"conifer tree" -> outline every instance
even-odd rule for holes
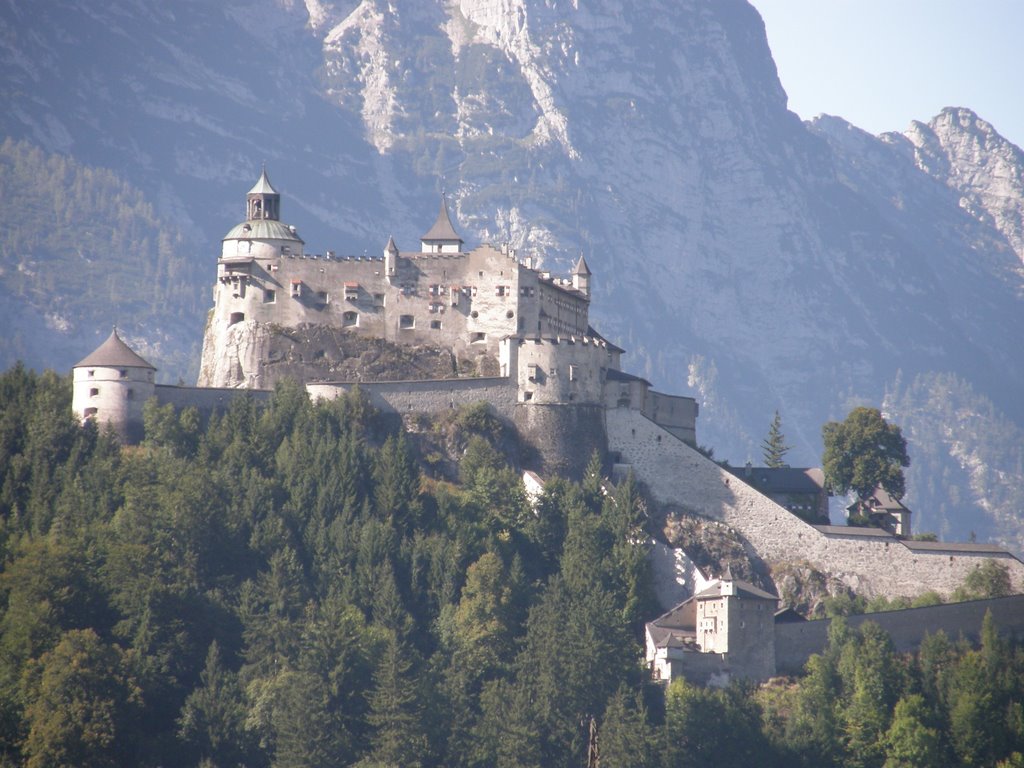
[[[776,410],[767,436],[762,442],[762,449],[765,466],[769,468],[782,468],[790,466],[784,460],[785,454],[793,447],[785,444],[785,437],[781,430],[781,421],[780,412]]]

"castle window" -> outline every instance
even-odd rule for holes
[[[486,336],[484,332],[475,332],[471,334],[471,342],[483,342],[486,340]]]
[[[354,311],[345,311],[342,316],[342,323],[344,327],[349,327],[358,326],[358,313]]]
[[[439,320],[432,320],[429,327],[433,330],[441,330],[442,326],[442,322]]]
[[[329,293],[325,291],[317,291],[317,299],[319,303],[323,306],[329,305]]]
[[[374,293],[373,298],[375,307],[380,308],[385,307],[385,295],[382,293]]]
[[[235,312],[230,315],[229,322],[229,326],[245,321],[245,314],[241,312]]]
[[[578,366],[574,364],[570,364],[569,369],[569,380],[574,381],[578,379],[579,373]]]
[[[302,293],[302,284],[301,280],[297,279],[293,279],[291,282],[291,297],[296,298],[301,297]]]
[[[429,311],[432,313],[438,313],[443,311],[444,305],[439,302],[432,302],[429,306]]]
[[[532,400],[533,395],[533,391],[524,391],[523,396],[524,401],[528,401]]]
[[[508,310],[506,314],[507,319],[511,319],[515,316],[513,310]]]
[[[276,303],[276,291],[272,289],[265,289],[263,293],[263,303]]]
[[[534,382],[537,380],[537,374],[538,366],[535,364],[528,364],[527,368],[528,378],[529,381]]]
[[[415,326],[415,319],[413,315],[400,315],[399,325],[400,329],[413,329]]]
[[[88,377],[92,378],[95,375],[95,371],[91,369],[87,372]]]
[[[290,246],[284,245],[280,246],[280,251],[283,256],[291,256],[291,251]]]
[[[121,369],[120,368],[119,373],[120,378],[127,378],[128,374],[126,369]]]
[[[89,396],[91,397],[95,397],[99,395],[99,389],[97,388],[91,388],[89,391]]]
[[[91,407],[84,410],[84,417],[88,418],[95,417],[99,410],[95,407]]]
[[[505,286],[496,286],[495,291],[495,295],[501,297],[505,296]]]
[[[359,294],[359,284],[356,282],[345,282],[344,287],[344,292],[345,300],[350,301],[357,301]]]

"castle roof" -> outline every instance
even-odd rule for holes
[[[591,276],[592,273],[582,253],[581,254],[573,270],[572,274],[579,275]]]
[[[399,253],[399,250],[394,240],[393,236],[389,236],[388,242],[385,247],[385,251],[395,254]]]
[[[606,372],[606,379],[610,381],[631,382],[636,381],[644,384],[648,386],[652,386],[650,382],[643,378],[617,369],[608,368]]]
[[[224,236],[223,240],[287,240],[301,243],[304,242],[291,227],[277,220],[269,219],[257,219],[244,222],[235,226]]]
[[[821,468],[803,468],[785,467],[777,468],[745,466],[739,467],[728,466],[724,469],[763,493],[770,494],[820,494],[824,487],[824,477]]]
[[[272,186],[270,182],[264,166],[261,172],[261,174],[255,185],[250,189],[248,194],[278,194],[277,190]]]
[[[135,368],[146,368],[156,371],[155,367],[132,350],[119,336],[115,328],[107,339],[95,350],[74,366],[76,368],[86,367]]]
[[[748,582],[736,579],[727,579],[734,584],[734,594],[741,597],[754,598],[774,601],[778,601],[778,597],[763,590]],[[720,579],[707,588],[696,595],[696,599],[702,599],[717,598],[723,596],[723,582],[726,579]]]
[[[454,228],[451,222],[445,198],[442,195],[440,205],[440,210],[436,221],[427,233],[421,237],[421,241],[457,241],[460,245],[463,241]]]

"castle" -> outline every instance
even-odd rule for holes
[[[863,595],[914,596],[931,589],[947,596],[987,558],[1006,565],[1016,591],[1024,591],[1024,563],[1002,548],[986,544],[913,541],[886,530],[814,523],[785,508],[741,472],[727,471],[695,450],[697,405],[693,398],[657,392],[647,380],[621,370],[623,350],[596,333],[588,321],[593,276],[582,255],[569,277],[557,278],[521,260],[507,245],[466,248],[442,199],[436,222],[421,238],[419,251],[401,251],[391,237],[379,257],[338,257],[334,253],[308,254],[296,228],[280,221],[281,199],[264,170],[246,197],[246,218],[223,237],[212,308],[205,331],[200,377],[196,388],[155,384],[155,369],[114,334],[74,367],[74,411],[111,427],[129,442],[141,439],[143,404],[149,399],[208,412],[224,408],[241,389],[265,400],[277,379],[297,375],[313,398],[333,398],[357,384],[379,410],[392,413],[432,413],[484,400],[539,450],[542,473],[580,475],[593,450],[611,459],[617,473],[632,471],[658,506],[703,516],[729,526],[743,542],[751,560],[770,572],[774,563],[796,564],[831,575]],[[337,350],[327,342],[333,339],[383,340],[400,348],[449,349],[456,362],[449,376],[396,381],[339,380],[332,375]],[[759,670],[773,666],[767,656],[755,654]],[[704,654],[717,656],[717,640]],[[717,594],[726,603],[738,594]]]
[[[601,412],[608,408],[635,409],[679,439],[695,445],[697,408],[694,398],[658,393],[646,380],[621,371],[622,350],[598,334],[588,322],[592,273],[581,255],[571,275],[560,279],[520,261],[510,247],[485,244],[468,250],[454,227],[443,198],[435,224],[421,237],[419,251],[400,251],[391,237],[379,257],[338,257],[334,253],[308,254],[296,228],[280,221],[281,197],[264,171],[246,196],[246,219],[225,234],[218,263],[213,306],[206,325],[198,387],[169,387],[153,383],[154,368],[128,348],[116,334],[75,367],[75,410],[113,428],[128,440],[138,439],[142,428],[142,406],[148,398],[208,410],[220,407],[240,388],[262,399],[283,376],[300,377],[313,397],[333,398],[356,382],[331,379],[331,344],[294,342],[289,334],[294,331],[327,331],[334,337],[381,339],[398,346],[448,349],[470,374],[423,380],[358,382],[376,407],[389,412],[431,411],[486,400],[538,446],[546,472],[580,473],[592,451],[608,453]]]

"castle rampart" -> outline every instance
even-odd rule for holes
[[[906,542],[877,529],[810,525],[679,440],[634,409],[620,408],[606,411],[609,449],[633,468],[657,501],[723,522],[740,533],[750,554],[770,563],[805,562],[819,570],[834,575],[862,595],[913,596],[932,590],[948,596],[963,582],[967,575],[987,559],[995,559],[1008,567],[1015,590],[1024,590],[1024,564],[1007,552],[987,545],[943,544],[929,546],[924,542]]]
[[[845,619],[851,628],[856,628],[869,621],[876,623],[891,636],[896,652],[908,652],[917,649],[926,634],[934,634],[941,630],[955,642],[961,635],[974,644],[978,642],[985,613],[990,610],[1001,635],[1024,637],[1024,595],[1013,595],[1008,597],[877,613],[850,616]],[[798,674],[812,654],[822,652],[826,646],[831,619],[804,622],[780,623],[775,625],[776,670],[778,674]]]

